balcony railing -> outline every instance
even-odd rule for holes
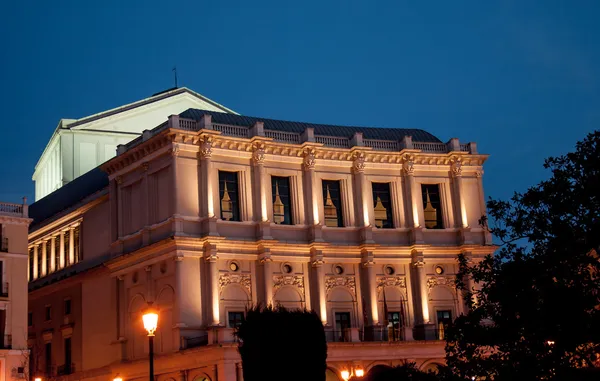
[[[339,330],[331,330],[325,331],[326,339],[327,342],[351,342],[352,340],[351,335],[351,331],[350,327],[345,329]]]
[[[68,375],[74,373],[75,373],[75,364],[73,363],[69,364],[67,364],[61,365],[57,367],[57,376],[61,376]]]
[[[404,328],[377,327],[372,327],[360,332],[360,341],[385,342],[404,341],[406,340],[405,335]]]
[[[8,252],[8,237],[0,237],[0,252]]]
[[[2,282],[0,283],[1,287],[0,292],[0,297],[6,298],[9,294],[9,283],[7,282]]]

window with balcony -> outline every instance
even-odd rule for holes
[[[452,312],[449,310],[438,310],[436,314],[437,320],[437,339],[444,340],[445,336],[445,332],[450,324],[452,323]]]
[[[64,356],[65,362],[58,373],[60,374],[58,375],[68,375],[73,373],[74,371],[72,363],[72,349],[71,338],[70,337],[64,339]]]
[[[291,209],[290,186],[290,181],[289,177],[281,177],[271,176],[272,184],[273,215],[273,221],[278,224],[292,225]]]
[[[340,181],[323,180],[322,185],[324,208],[324,220],[325,226],[332,227],[344,227],[343,216],[341,205],[341,190]]]
[[[422,191],[423,209],[424,213],[425,227],[429,229],[444,229],[441,206],[440,189],[439,184],[422,184],[421,187]]]
[[[392,208],[392,204],[390,190],[390,183],[372,183],[372,187],[374,210],[375,227],[380,228],[393,228]]]
[[[350,335],[351,321],[349,312],[335,312],[335,324],[334,341],[346,342],[350,341]]]
[[[402,331],[401,333],[402,322],[401,311],[389,311],[387,315],[387,321],[389,322],[388,329],[388,341],[397,341],[402,340]]]
[[[238,186],[238,172],[233,172],[219,171],[219,196],[221,208],[220,214],[222,220],[231,221],[240,221],[239,211]]]
[[[228,326],[231,328],[238,328],[241,324],[243,320],[244,316],[244,312],[234,311],[230,311],[232,312],[228,312]]]

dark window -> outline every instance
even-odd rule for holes
[[[5,341],[5,337],[6,317],[6,310],[0,310],[0,348],[7,349],[10,347],[7,345],[11,343]]]
[[[52,310],[51,306],[46,306],[45,309],[45,315],[46,321],[50,321],[52,318]]]
[[[422,195],[425,223],[425,227],[429,229],[444,229],[443,223],[439,188],[439,184],[422,184]]]
[[[387,315],[388,323],[389,321],[388,330],[388,340],[394,341],[403,340],[403,333],[401,329],[402,323],[401,313],[394,311],[395,312],[390,311]]]
[[[350,334],[349,330],[351,326],[350,313],[348,312],[335,312],[335,341],[350,341]]]
[[[42,252],[42,246],[40,246],[38,247],[37,264],[37,276],[39,279],[42,275],[42,261],[43,257]]]
[[[73,231],[74,237],[74,263],[78,263],[82,258],[81,257],[81,227],[80,225],[76,227],[75,227]]]
[[[390,183],[372,183],[375,224],[375,226],[379,228],[393,228],[392,205],[390,191]]]
[[[241,324],[244,316],[243,312],[228,312],[228,323],[230,328],[238,328]]]
[[[4,236],[3,228],[4,230],[4,228],[2,224],[0,224],[0,252],[8,252],[8,238]]]
[[[55,271],[57,271],[60,267],[60,238],[63,233],[62,232],[57,236],[55,237],[55,241],[54,248],[55,252],[54,257]]]
[[[32,246],[29,250],[29,280],[32,281],[33,281],[34,277],[34,250]]]
[[[71,313],[71,299],[66,299],[64,302],[64,315],[70,315]]]
[[[341,205],[341,192],[340,181],[334,181],[324,180],[322,181],[324,208],[324,222],[326,226],[333,227],[343,227],[343,215]]]
[[[52,246],[52,242],[53,241],[50,240],[46,241],[46,256],[45,260],[46,266],[46,270],[45,274],[49,274],[51,269],[50,262],[51,264],[52,252],[51,254]]]
[[[71,338],[65,338],[64,341],[64,355],[65,361],[64,368],[65,366],[64,374],[70,374],[73,372],[72,367],[72,363],[71,342]]]
[[[46,343],[45,346],[45,360],[46,376],[50,377],[51,375],[52,377],[52,347],[51,343]]]
[[[239,213],[238,190],[238,172],[231,172],[219,171],[219,197],[221,205],[221,219],[231,221],[240,221]]]
[[[70,260],[70,234],[72,234],[72,231],[70,231],[63,233],[64,235],[64,243],[63,247],[64,251],[64,260],[65,266],[71,265]]]
[[[33,326],[33,316],[32,312],[28,312],[28,325],[29,327]]]
[[[3,261],[0,260],[0,292],[2,296],[7,296],[8,294],[8,290],[7,286],[8,286],[7,284],[6,287],[3,281],[3,269],[4,265]]]
[[[272,189],[273,211],[273,219],[276,224],[283,224],[290,225],[292,224],[291,211],[290,186],[290,181],[288,177],[278,177],[272,176]]]

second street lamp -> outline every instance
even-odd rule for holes
[[[153,308],[152,302],[148,302],[148,307],[144,313],[142,317],[144,327],[148,333],[149,341],[149,381],[154,381],[154,371],[153,354],[154,356],[153,344],[154,334],[157,328],[158,320],[158,313],[157,309]]]

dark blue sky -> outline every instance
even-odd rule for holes
[[[490,154],[484,176],[487,195],[505,198],[545,177],[543,158],[572,150],[575,143],[600,124],[600,1],[440,1],[436,2],[323,0],[290,2],[284,1],[96,1],[21,1],[0,2],[0,132],[0,201],[19,201],[23,194],[33,199],[32,169],[60,118],[77,118],[140,99],[173,86],[171,69],[176,63],[181,83],[243,114],[313,122],[427,129],[444,141],[452,137],[478,142],[480,152]]]

